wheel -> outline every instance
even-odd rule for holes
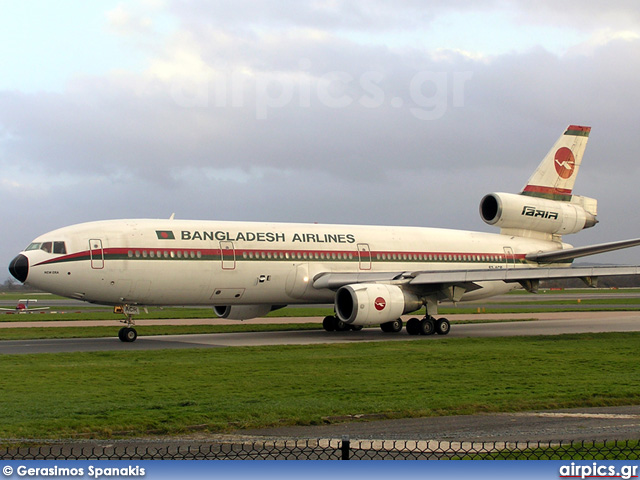
[[[337,319],[333,316],[326,316],[323,320],[323,327],[325,331],[330,332],[335,331],[335,324]]]
[[[353,325],[349,328],[353,331],[361,331],[363,328],[363,326],[361,325]]]
[[[407,321],[406,328],[407,333],[410,335],[416,335],[420,334],[420,320],[416,318],[411,318],[411,319]]]
[[[420,321],[420,334],[425,335],[433,335],[435,332],[435,324],[434,320],[430,317],[426,318],[425,318]]]
[[[436,332],[437,334],[442,335],[446,335],[449,333],[450,329],[450,323],[446,318],[442,318],[437,320],[435,324]]]
[[[134,342],[137,338],[137,332],[134,328],[128,327],[124,327],[120,329],[119,334],[119,339],[124,342],[131,343],[129,342]]]
[[[396,333],[401,331],[403,326],[403,321],[399,318],[397,319],[380,325],[380,326],[383,332],[388,333]]]
[[[340,320],[336,317],[335,322],[335,331],[342,332],[346,331],[350,329],[350,325]]]
[[[402,319],[399,318],[394,321],[390,322],[391,324],[391,332],[393,333],[397,333],[401,331],[403,327],[403,323]]]

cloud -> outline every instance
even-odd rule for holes
[[[626,105],[638,95],[633,87],[640,65],[631,54],[638,46],[638,39],[615,40],[593,50],[592,56],[557,56],[543,50],[479,60],[453,52],[446,55],[415,51],[391,52],[376,46],[366,48],[343,39],[315,39],[290,33],[252,41],[228,42],[228,48],[209,46],[212,33],[196,40],[175,39],[180,48],[166,50],[161,69],[154,61],[145,73],[82,78],[72,83],[64,94],[5,92],[0,96],[0,122],[13,138],[3,140],[8,162],[28,161],[52,175],[88,170],[104,176],[132,175],[167,184],[178,180],[171,175],[176,164],[191,168],[236,168],[245,172],[253,168],[271,167],[301,171],[339,171],[342,177],[378,180],[391,169],[463,169],[477,160],[466,152],[476,152],[507,125],[507,134],[501,144],[492,142],[488,147],[493,152],[484,162],[492,166],[499,164],[500,151],[519,144],[534,148],[538,138],[511,140],[518,131],[533,125],[547,125],[556,129],[574,120],[620,124],[633,121]],[[245,54],[224,69],[215,63],[225,56],[230,60],[240,43]],[[460,143],[460,131],[464,131],[464,143]]]
[[[134,35],[148,35],[153,32],[154,24],[152,18],[133,11],[124,5],[120,4],[106,13],[107,24],[108,28],[119,35],[127,36]]]
[[[556,25],[593,31],[604,28],[625,29],[637,29],[640,25],[640,13],[636,2],[632,0],[614,0],[604,4],[597,0],[585,0],[581,2],[579,8],[566,8],[566,4],[549,0],[543,0],[534,3],[523,1],[515,2],[515,8],[518,13],[518,20],[523,23],[534,23],[548,25]]]

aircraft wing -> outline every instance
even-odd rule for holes
[[[608,252],[640,245],[640,239],[635,239],[619,241],[583,247],[578,247],[546,252],[532,253],[525,256],[526,260],[543,264],[573,259],[596,254]]]
[[[535,267],[525,268],[429,271],[403,272],[390,272],[382,273],[364,272],[355,274],[345,273],[324,273],[317,275],[313,282],[315,288],[322,288],[337,289],[345,285],[361,283],[387,283],[404,284],[418,287],[432,285],[440,285],[445,286],[466,284],[470,286],[478,282],[493,281],[516,282],[525,283],[540,280],[571,278],[592,279],[605,276],[634,275],[640,274],[640,266],[612,266],[610,267],[559,267],[539,268]]]
[[[414,278],[409,281],[410,285],[420,285],[438,283],[464,283],[499,280],[507,282],[516,282],[570,278],[595,278],[603,276],[634,275],[640,274],[640,266],[613,266],[611,267],[576,267],[564,268],[560,267],[538,268],[499,269],[438,272],[417,272]]]
[[[640,266],[559,267],[538,267],[508,268],[461,270],[373,272],[347,273],[321,273],[314,278],[313,285],[317,289],[326,288],[336,290],[344,285],[363,283],[389,283],[409,285],[416,287],[447,288],[451,286],[462,286],[468,291],[480,288],[476,283],[490,281],[519,282],[527,289],[535,290],[538,280],[581,278],[590,286],[597,277],[640,274]],[[540,264],[548,264],[640,245],[640,238],[587,246],[527,254],[526,260]]]

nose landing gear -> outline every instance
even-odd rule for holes
[[[130,327],[122,327],[119,331],[119,335],[118,333],[119,339],[123,342],[132,342],[136,340],[137,338],[137,332],[134,328]]]
[[[133,320],[133,316],[139,314],[139,308],[136,306],[126,305],[113,309],[117,313],[123,313],[126,317],[126,319],[120,321],[126,324],[126,327],[122,327],[119,331],[118,336],[120,341],[128,343],[133,342],[137,339],[137,332],[133,326],[135,325],[135,321]]]

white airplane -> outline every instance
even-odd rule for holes
[[[11,312],[16,313],[30,313],[38,311],[48,310],[51,307],[46,307],[30,308],[28,303],[36,303],[38,299],[20,299],[15,307],[10,309],[8,308],[0,308],[0,311]]]
[[[499,234],[431,228],[174,220],[116,220],[85,223],[55,230],[38,237],[10,263],[9,271],[16,279],[35,288],[55,294],[94,303],[118,306],[126,315],[119,336],[125,342],[137,339],[133,317],[140,306],[211,305],[218,317],[241,320],[258,317],[289,304],[335,303],[335,315],[323,319],[325,331],[357,329],[370,325],[380,325],[384,331],[397,332],[404,326],[399,316],[425,307],[425,317],[408,320],[406,327],[408,334],[448,334],[450,325],[446,318],[435,319],[439,303],[476,300],[507,292],[521,286],[534,293],[541,279],[581,278],[590,284],[597,276],[638,274],[640,267],[570,267],[574,258],[640,245],[640,238],[577,248],[562,242],[562,236],[596,225],[597,200],[571,194],[591,128],[571,124],[549,151],[520,194],[490,193],[480,201],[480,215],[485,222],[500,228]]]

